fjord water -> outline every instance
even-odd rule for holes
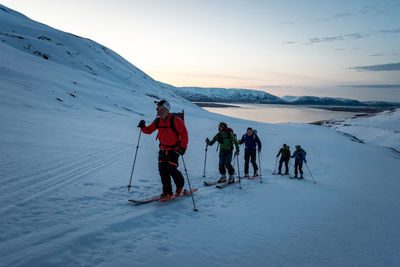
[[[237,118],[262,122],[271,123],[284,123],[288,122],[309,123],[324,120],[350,118],[361,112],[353,112],[333,111],[307,106],[289,105],[267,104],[231,104],[236,107],[203,107],[208,111]]]

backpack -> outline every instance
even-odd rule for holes
[[[282,153],[282,157],[286,159],[289,159],[290,157],[290,148],[287,146],[286,148],[282,148],[282,152],[280,153]]]
[[[218,151],[219,145],[220,144],[224,143],[223,142],[223,139],[220,133],[218,133],[218,138],[217,140],[219,144],[218,145],[216,150]],[[236,134],[234,133],[233,129],[232,129],[228,127],[227,127],[225,131],[226,132],[232,133],[235,138],[236,138]],[[229,139],[231,143],[231,149],[233,150],[234,145],[231,139]]]
[[[235,138],[236,138],[236,135],[232,129],[228,127],[229,128],[226,128],[225,132],[227,132],[232,133]],[[223,139],[221,135],[222,134],[218,134],[218,141],[219,143],[223,143]]]
[[[155,125],[157,129],[162,128],[171,128],[177,135],[179,139],[179,134],[175,127],[174,123],[175,117],[178,117],[182,119],[184,123],[184,110],[182,110],[182,112],[175,113],[171,113],[171,114],[170,120],[169,127],[163,126],[159,126],[160,117],[157,117],[155,120]],[[157,133],[156,140],[158,139],[158,135]]]

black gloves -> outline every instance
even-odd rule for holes
[[[141,120],[138,125],[137,127],[142,128],[146,127],[145,122],[145,120]]]
[[[186,150],[185,148],[181,147],[178,149],[178,153],[181,155],[184,155]]]

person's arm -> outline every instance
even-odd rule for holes
[[[241,144],[244,142],[245,135],[244,134],[238,143]]]
[[[187,149],[188,139],[188,132],[186,127],[182,119],[178,117],[175,117],[175,119],[174,124],[176,129],[179,134],[181,143],[181,148],[182,146],[185,150]]]
[[[255,135],[257,144],[258,144],[258,150],[261,151],[262,145],[260,140],[258,136],[259,135]]]
[[[230,132],[230,137],[232,141],[235,145],[236,149],[236,153],[239,153],[239,146],[237,140],[233,134],[231,133]]]
[[[217,133],[211,141],[209,141],[208,145],[211,146],[216,142],[218,138],[218,134]]]
[[[141,128],[141,131],[146,134],[150,134],[154,132],[157,129],[155,123],[155,119],[149,126]]]
[[[296,153],[296,150],[291,157],[292,158],[294,158]]]
[[[283,149],[281,148],[278,153],[276,157],[280,157],[279,156],[282,152]]]

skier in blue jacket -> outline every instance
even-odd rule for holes
[[[256,133],[254,133],[252,128],[249,127],[246,132],[238,143],[241,144],[245,143],[245,153],[244,157],[245,161],[245,177],[249,177],[249,160],[251,161],[253,168],[254,172],[254,176],[257,176],[258,167],[256,163],[256,157],[257,145],[258,147],[258,152],[261,152],[261,143]]]
[[[295,176],[292,178],[303,179],[303,172],[302,168],[303,162],[307,163],[306,156],[306,152],[302,149],[300,145],[296,145],[296,150],[291,157],[291,158],[295,158]],[[298,169],[300,173],[300,178],[298,178]]]

